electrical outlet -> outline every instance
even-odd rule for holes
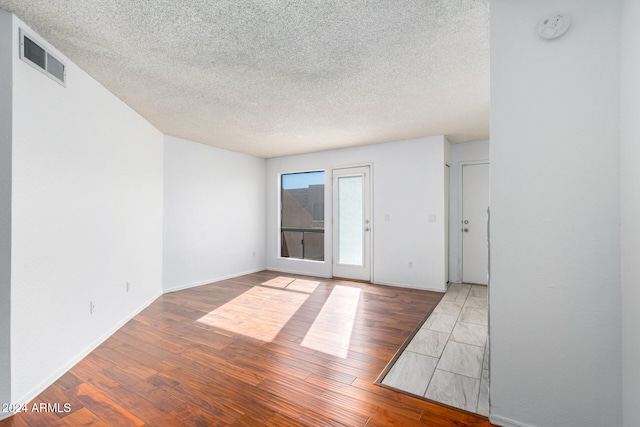
[[[127,293],[130,292],[130,288],[131,288],[130,282],[126,282],[126,291]]]
[[[413,269],[414,265],[413,261],[409,261],[408,263],[408,267],[409,269]]]
[[[96,310],[96,302],[94,301],[90,301],[90,314],[95,314]]]

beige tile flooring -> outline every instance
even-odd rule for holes
[[[487,287],[479,285],[459,284],[452,284],[440,302],[389,371],[383,380],[383,384],[456,407],[488,416],[488,402]]]

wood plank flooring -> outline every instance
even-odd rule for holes
[[[403,343],[442,297],[439,293],[372,285],[363,283],[312,278],[266,271],[164,295],[129,322],[28,405],[28,410],[1,422],[0,426],[261,426],[491,426],[485,418],[438,405],[373,384],[377,377]],[[59,403],[60,411],[32,411],[34,404],[40,408]]]

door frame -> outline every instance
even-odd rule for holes
[[[458,278],[461,283],[463,280],[463,234],[461,230],[463,218],[463,166],[473,165],[488,164],[490,169],[490,165],[489,158],[485,160],[461,161],[458,162],[458,219],[456,223],[458,236]],[[490,181],[489,179],[489,192],[490,190]]]
[[[337,255],[336,250],[337,244],[334,227],[336,218],[334,218],[335,206],[333,206],[334,198],[334,182],[333,175],[335,171],[346,169],[360,168],[369,167],[369,200],[367,208],[369,212],[370,220],[370,226],[369,257],[365,260],[369,266],[369,282],[374,284],[374,270],[373,266],[374,254],[374,249],[375,221],[373,208],[374,204],[374,166],[372,162],[366,163],[358,163],[335,166],[331,167],[331,242],[331,277],[334,277],[334,262]]]

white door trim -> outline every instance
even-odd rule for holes
[[[466,161],[458,161],[458,219],[456,223],[458,238],[458,278],[461,283],[463,279],[463,236],[461,231],[463,218],[463,166],[485,164],[490,164],[489,159],[484,160]]]

